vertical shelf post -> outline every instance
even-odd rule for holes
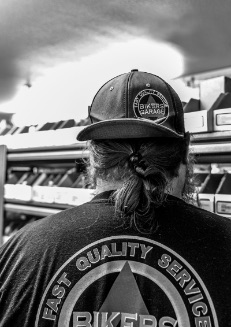
[[[4,186],[6,178],[6,172],[7,154],[7,149],[5,145],[0,145],[0,246],[2,245],[3,241],[3,233],[4,215]]]

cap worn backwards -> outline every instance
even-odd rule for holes
[[[115,139],[138,138],[163,137],[168,137],[183,138],[185,133],[182,102],[179,97],[172,87],[161,78],[152,74],[136,70],[132,70],[131,72],[117,76],[106,83],[101,87],[95,96],[89,111],[89,116],[91,121],[91,125],[87,126],[78,134],[77,139],[81,141],[101,139]]]

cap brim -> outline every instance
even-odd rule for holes
[[[77,136],[77,140],[81,141],[105,139],[117,139],[146,138],[165,137],[178,138],[182,138],[183,136],[168,128],[166,126],[155,124],[155,122],[149,120],[130,118],[124,118],[122,119],[117,119],[101,121],[88,126],[81,130]]]

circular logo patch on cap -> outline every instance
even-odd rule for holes
[[[133,104],[133,108],[135,115],[139,118],[143,118],[151,120],[156,121],[156,123],[161,124],[168,118],[169,114],[169,106],[168,102],[164,96],[159,92],[155,90],[151,89],[145,89],[138,93],[134,100]]]

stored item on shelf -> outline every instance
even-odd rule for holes
[[[212,131],[213,129],[213,117],[212,110],[200,110],[200,100],[191,98],[188,103],[184,106],[184,116],[185,130],[190,132],[191,133],[195,133]]]
[[[216,131],[220,131],[231,130],[231,105],[230,108],[224,109],[215,110],[214,113],[214,130]]]
[[[195,206],[199,206],[198,199],[198,194],[200,191],[206,179],[209,174],[207,173],[195,173],[193,179],[194,188],[193,197],[193,203]]]
[[[9,173],[7,177],[6,184],[15,184],[19,182],[21,179],[23,175],[24,177],[25,171],[9,171]]]
[[[20,133],[16,135],[0,135],[0,143],[6,145],[10,150],[16,149],[39,148],[39,149],[48,147],[65,146],[70,146],[76,144],[78,150],[85,148],[85,142],[77,142],[76,136],[82,128],[77,126],[70,128],[59,128],[55,130],[54,129],[44,130],[39,130],[44,128],[41,125],[36,127],[32,126],[29,133]],[[83,156],[88,156],[84,154],[83,152]],[[31,130],[33,127],[34,131]]]
[[[22,175],[22,176],[14,186],[14,199],[26,201],[30,201],[32,197],[32,190],[30,185],[27,185],[27,182],[30,177],[33,173],[29,172],[27,172]]]
[[[40,170],[42,173],[39,179],[34,184],[32,188],[32,200],[36,202],[53,203],[54,203],[55,195],[55,189],[54,187],[58,185],[58,184],[65,174],[66,170],[62,168],[55,169],[51,168],[52,169],[42,169]]]
[[[54,196],[54,202],[60,204],[68,204],[71,195],[70,194],[70,188],[68,187],[55,187],[53,188]]]
[[[44,182],[47,177],[47,173],[43,172],[41,172],[36,180],[34,181],[33,186],[34,187],[38,185],[40,185]]]
[[[231,174],[225,174],[222,180],[215,196],[215,212],[218,214],[231,218]]]
[[[195,99],[191,98],[188,103],[185,104],[184,109],[184,116],[185,130],[190,132],[194,132],[198,125],[199,127],[203,126],[204,122],[204,120],[199,117],[198,119],[198,113],[200,109],[200,101],[197,99]]]
[[[85,185],[85,178],[82,173],[76,172],[76,168],[72,168],[65,173],[61,172],[59,173],[43,172],[36,180],[32,187],[32,200],[36,202],[50,203],[67,204],[72,204],[76,205],[87,201],[92,198],[91,193],[95,190],[88,190],[86,191],[83,189]]]
[[[10,128],[5,129],[4,134],[2,132],[1,135],[10,135],[14,134],[14,132],[19,128],[16,126],[10,126]]]
[[[72,186],[78,178],[80,174],[78,173],[77,173],[75,169],[70,169],[72,170],[67,171],[67,173],[62,177],[54,191],[55,193],[55,200],[54,198],[55,203],[57,203],[68,204],[72,195],[73,189],[71,189]]]
[[[14,172],[9,172],[8,176],[7,177],[6,183],[4,186],[4,198],[9,199],[15,199],[16,196],[15,191],[15,184],[17,184],[22,177],[25,173],[26,172],[20,171],[16,171]]]
[[[53,127],[54,130],[58,129],[63,125],[64,121],[62,119],[61,121],[55,122],[54,126]]]
[[[38,202],[42,202],[44,201],[44,197],[46,197],[43,187],[40,185],[42,185],[46,182],[48,175],[47,173],[43,172],[38,179],[37,179],[32,188],[32,200]]]
[[[19,127],[15,126],[11,127],[11,129],[7,132],[1,133],[0,131],[0,136],[7,135],[14,135],[14,136],[16,135],[28,133],[32,131],[35,131],[37,126],[38,125],[33,125],[31,126],[23,126]]]
[[[193,172],[194,176],[198,174],[202,174],[204,173],[208,174],[211,173],[211,168],[212,170],[211,166],[213,165],[209,164],[206,164],[202,163],[204,164],[195,163],[193,166]]]
[[[22,128],[20,127],[16,127],[15,125],[15,129],[11,132],[11,135],[15,135],[19,134]]]
[[[42,131],[53,130],[55,126],[56,123],[54,122],[48,122],[42,125],[39,125],[36,130],[37,131]]]
[[[5,199],[13,199],[27,201],[31,201],[47,203],[59,203],[66,204],[73,202],[72,197],[76,197],[76,193],[79,196],[74,189],[77,188],[81,188],[82,189],[85,185],[85,181],[84,176],[81,172],[76,172],[76,168],[72,168],[65,172],[65,169],[61,168],[62,169],[39,169],[37,168],[32,171],[19,171],[13,172],[9,171],[7,181],[5,185]]]
[[[69,192],[68,203],[66,204],[77,206],[75,205],[80,205],[89,201],[93,198],[95,194],[95,190],[93,189],[76,188],[72,188],[67,192]]]
[[[211,165],[211,172],[214,173],[220,173],[227,174],[227,173],[231,174],[231,163],[214,163],[212,164]]]
[[[200,100],[191,98],[188,103],[186,103],[183,109],[184,111],[185,112],[183,113],[196,112],[200,110]]]
[[[21,134],[28,133],[30,131],[30,127],[32,126],[23,126],[20,131],[19,133]]]
[[[76,180],[72,185],[71,187],[74,188],[85,188],[86,186],[86,180],[84,174],[81,173],[81,175],[80,173]]]
[[[211,174],[206,177],[206,178],[198,194],[198,198],[199,206],[203,209],[213,212],[215,211],[215,195],[219,186],[224,175],[222,174]]]
[[[52,203],[54,202],[54,198],[55,196],[53,186],[55,185],[54,181],[57,180],[57,176],[59,178],[61,178],[60,175],[62,176],[61,174],[49,173],[43,173],[44,177],[45,178],[41,179],[40,184],[39,182],[32,186],[32,200],[36,202]]]
[[[0,135],[3,136],[5,135],[11,130],[12,126],[9,126],[5,127],[2,131],[1,129]]]
[[[202,81],[200,83],[200,102],[201,110],[210,110],[215,101],[217,100],[220,95],[220,94],[224,93],[231,92],[231,79],[227,77],[223,76],[221,76]]]
[[[208,173],[199,173],[195,175],[194,178],[194,184],[196,189],[196,193],[200,192],[201,188],[202,188],[206,179],[209,175]]]
[[[52,187],[50,186],[34,186],[32,189],[32,200],[36,202],[50,203],[54,203],[54,191]]]
[[[60,181],[62,178],[64,174],[65,173],[56,173],[58,174],[54,177],[53,182],[53,186],[57,186]]]
[[[43,186],[51,186],[53,185],[53,181],[56,176],[56,174],[52,173],[47,173],[47,175],[45,179],[44,179],[40,185]]]
[[[76,206],[84,203],[89,201],[93,198],[95,190],[91,189],[77,188],[59,187],[55,187],[55,203],[62,204],[67,204]]]
[[[17,179],[19,180],[13,179],[17,183],[13,184],[5,184],[6,188],[5,198],[9,199],[13,199],[25,201],[31,201],[32,197],[32,187],[33,185],[40,176],[41,174],[38,172],[25,172]],[[12,177],[9,181],[9,183],[13,181]],[[20,176],[20,172],[17,172],[18,176]]]
[[[7,135],[11,135],[16,134],[19,129],[20,128],[16,126],[12,126],[11,130],[7,133]]]
[[[60,127],[61,129],[66,128],[68,128],[76,126],[76,121],[73,119],[68,119],[70,120],[66,120]]]
[[[93,189],[85,188],[86,186],[86,181],[85,177],[83,173],[80,173],[76,180],[68,190],[66,190],[65,196],[65,200],[67,204],[72,205],[79,205],[86,202],[90,201],[94,195],[95,190]],[[60,193],[59,195],[59,201],[60,199]],[[61,196],[62,200],[64,199]]]
[[[214,124],[214,130],[216,131],[231,130],[231,93],[224,93],[226,94],[221,94],[215,102],[212,109],[213,109],[213,113],[214,119],[213,118]]]
[[[26,171],[18,181],[17,184],[24,184],[22,183],[26,182],[27,179],[31,173],[29,170],[27,173]]]
[[[26,181],[24,181],[24,184],[31,186],[35,183],[38,178],[38,176],[39,178],[41,174],[38,172],[34,173],[36,172],[32,172],[28,177]]]
[[[33,195],[32,188],[34,183],[36,183],[36,181],[39,177],[40,178],[41,173],[37,172],[30,172],[25,179],[20,182],[22,183],[18,183],[15,185],[16,193],[16,197],[15,197],[17,200],[28,201],[28,202],[32,200]]]
[[[75,169],[72,169],[68,171],[67,172],[57,184],[58,187],[72,187],[73,183],[76,181],[79,176],[79,172],[78,174]]]
[[[212,112],[204,110],[202,111],[189,112],[184,115],[185,129],[187,131],[191,133],[195,133],[208,132],[213,130],[213,117]]]
[[[217,121],[216,116],[218,114],[213,111],[219,109],[227,108],[227,103],[230,96],[226,94],[231,92],[231,79],[223,76],[223,77],[214,78],[200,82],[200,99],[198,104],[195,99],[191,99],[188,104],[184,108],[185,113],[184,117],[185,123],[185,127],[186,131],[193,133],[210,132],[216,130],[220,130],[229,129],[227,125],[225,126],[224,120],[229,120],[230,124],[230,117],[226,116],[227,117],[222,116],[218,117],[218,124],[215,122]],[[195,109],[199,108],[199,110]]]

